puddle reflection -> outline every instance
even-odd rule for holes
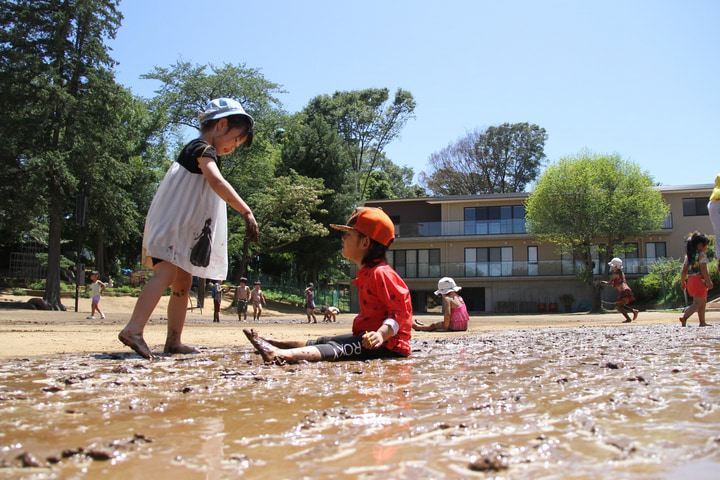
[[[717,363],[720,341],[712,330],[661,325],[649,327],[587,328],[514,331],[440,340],[414,340],[412,359],[275,366],[263,366],[249,349],[213,348],[199,355],[166,357],[150,363],[130,354],[62,355],[6,361],[0,369],[0,472],[8,478],[95,478],[99,476],[189,479],[200,478],[416,478],[499,477],[511,479],[554,478],[677,478],[682,468],[715,471],[720,465],[720,368]]]

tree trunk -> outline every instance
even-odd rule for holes
[[[598,313],[602,311],[602,299],[603,287],[594,285],[593,287],[592,306],[592,313]]]
[[[50,309],[66,311],[60,300],[60,261],[62,216],[56,213],[51,213],[49,231],[48,254],[48,262],[45,293],[44,300]]]
[[[105,270],[105,251],[104,242],[102,236],[102,228],[103,227],[99,226],[98,230],[98,241],[96,255],[95,270],[99,270],[100,278],[104,278]]]
[[[204,305],[206,286],[206,279],[204,278],[198,278],[198,292],[197,297],[199,306],[204,309]]]
[[[240,282],[240,278],[247,275],[247,266],[249,262],[249,254],[250,256],[249,247],[249,243],[246,239],[243,243],[243,253],[240,266],[237,277],[236,282],[237,286]]]

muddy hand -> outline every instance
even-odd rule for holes
[[[258,243],[259,232],[257,223],[252,212],[250,211],[243,216],[245,222],[246,230],[246,236],[250,241],[252,243]]]

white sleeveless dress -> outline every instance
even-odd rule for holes
[[[158,189],[149,208],[144,229],[142,260],[143,265],[149,268],[153,267],[153,258],[169,262],[197,277],[218,280],[226,279],[228,265],[227,250],[227,208],[225,202],[213,191],[200,170],[197,159],[203,156],[213,158],[217,163],[217,155],[215,149],[205,141],[198,139],[189,142],[167,172]]]

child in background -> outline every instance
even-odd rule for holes
[[[318,322],[314,313],[315,308],[314,297],[315,299],[314,285],[313,283],[309,283],[307,288],[304,291],[306,298],[306,303],[305,305],[308,322],[309,324],[312,318],[314,324]]]
[[[681,273],[681,289],[686,290],[693,298],[693,304],[685,310],[683,314],[679,319],[682,326],[685,327],[687,320],[693,313],[697,312],[699,320],[699,326],[704,327],[708,325],[705,320],[705,314],[708,290],[713,289],[713,283],[710,277],[707,266],[708,259],[706,253],[709,243],[709,238],[700,232],[696,232],[687,240],[686,251],[686,256]]]
[[[323,322],[337,322],[337,315],[339,314],[339,310],[337,307],[324,305],[321,307],[321,311],[324,315]]]
[[[212,294],[214,306],[214,312],[213,323],[220,323],[219,317],[222,298],[222,294],[224,293],[224,289],[220,282],[216,281],[212,283]]]
[[[251,210],[230,184],[221,175],[217,157],[232,153],[240,145],[251,146],[253,137],[253,118],[244,111],[240,103],[231,99],[221,98],[211,101],[199,115],[200,137],[187,144],[167,172],[154,197],[146,218],[142,254],[143,264],[153,269],[153,275],[143,288],[129,322],[118,336],[119,340],[143,357],[150,359],[153,355],[143,336],[145,326],[165,290],[170,286],[172,292],[167,311],[168,322],[164,353],[195,353],[197,349],[182,343],[181,337],[186,317],[189,291],[192,285],[192,277],[225,279],[227,271],[227,204],[243,215],[247,238],[252,242],[258,242],[258,227]]]
[[[247,307],[248,301],[250,297],[250,289],[247,285],[248,279],[242,276],[239,281],[240,284],[236,288],[234,299],[237,305],[238,319],[240,321],[247,320]]]
[[[106,288],[106,284],[99,280],[99,271],[92,271],[90,275],[91,285],[92,304],[91,311],[91,315],[86,318],[89,319],[95,319],[95,312],[99,313],[101,317],[99,318],[104,319],[105,317],[104,313],[100,310],[99,306],[99,302],[102,294]]]
[[[600,283],[603,285],[611,285],[619,291],[616,303],[616,308],[625,318],[624,323],[629,323],[637,318],[639,311],[626,305],[634,300],[634,295],[631,289],[627,284],[623,269],[623,264],[622,259],[615,257],[608,263],[612,270],[612,276],[610,281],[604,281]],[[629,313],[634,314],[631,320]]]
[[[442,295],[443,299],[443,305],[444,317],[443,321],[425,325],[415,319],[413,322],[413,329],[420,331],[466,331],[468,323],[469,317],[466,306],[462,297],[457,292],[463,288],[456,285],[454,279],[447,277],[443,277],[438,282],[438,288],[435,292],[435,295]]]
[[[261,281],[255,281],[253,290],[251,290],[251,298],[253,306],[253,320],[259,320],[262,313],[262,308],[266,303],[265,298],[261,289]]]
[[[321,337],[314,340],[284,341],[259,337],[256,331],[245,329],[244,333],[265,362],[294,363],[306,361],[360,360],[395,357],[409,357],[411,352],[409,342],[411,337],[412,311],[410,292],[402,279],[386,262],[386,253],[394,238],[395,227],[392,221],[381,208],[357,207],[346,225],[330,225],[345,232],[342,238],[342,256],[356,263],[360,269],[353,283],[358,289],[360,312],[353,321],[352,333],[342,335]]]

